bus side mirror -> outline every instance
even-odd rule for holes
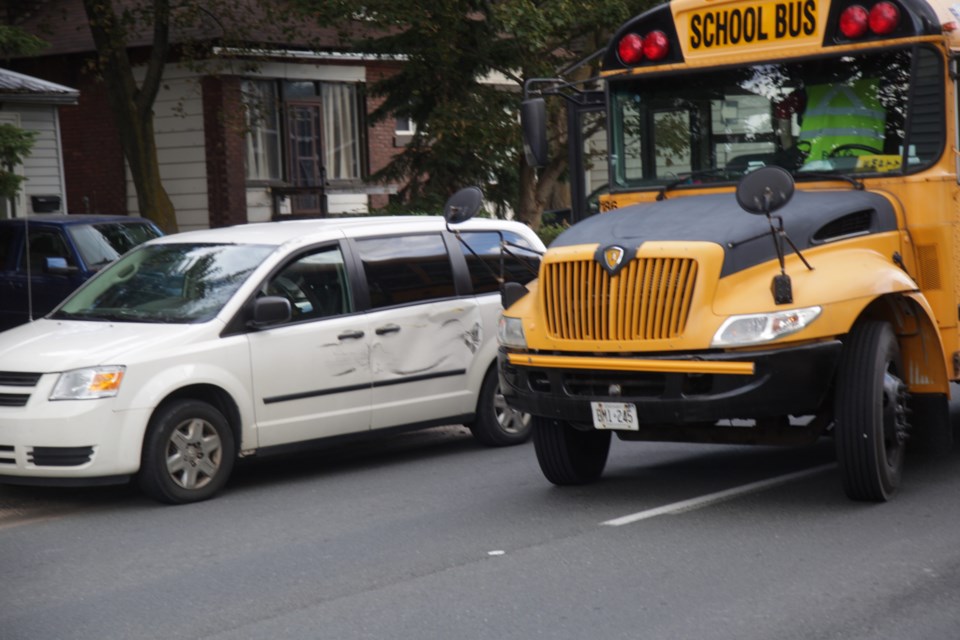
[[[736,197],[738,204],[746,211],[753,214],[767,216],[786,205],[794,195],[794,181],[792,175],[784,169],[775,165],[769,165],[756,170],[749,173],[742,178],[737,186]]]
[[[501,305],[504,311],[526,295],[529,291],[522,283],[510,281],[512,282],[504,282],[501,287]]]
[[[443,215],[448,225],[464,222],[475,216],[481,209],[483,202],[483,193],[478,187],[470,186],[459,190],[447,200],[444,206]]]
[[[523,101],[521,105],[521,122],[524,151],[527,164],[531,167],[536,168],[544,167],[547,163],[548,153],[546,123],[546,107],[544,98],[532,98]]]

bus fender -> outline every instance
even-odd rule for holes
[[[948,359],[932,308],[923,294],[917,291],[903,291],[885,295],[875,300],[865,308],[859,319],[870,318],[888,321],[894,329],[901,347],[901,355],[907,384],[911,394],[944,394],[950,396]]]

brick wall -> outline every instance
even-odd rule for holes
[[[67,203],[71,213],[98,213],[127,214],[125,170],[122,149],[112,113],[108,104],[104,85],[86,70],[82,56],[58,56],[56,57],[16,61],[15,70],[79,90],[78,106],[61,106],[59,112]]]
[[[247,219],[245,179],[245,168],[244,111],[242,105],[241,80],[235,76],[208,77],[202,79],[204,133],[206,150],[207,187],[210,227],[216,227],[245,223]]]
[[[78,107],[62,107],[60,112],[61,136],[64,155],[64,168],[67,197],[72,212],[107,213],[128,214],[124,157],[114,118],[107,100],[104,83],[85,76],[79,85],[69,85],[80,90]]]
[[[398,141],[395,132],[395,122],[390,118],[371,124],[368,130],[369,164],[371,175],[386,166],[394,156],[402,151],[402,143]],[[385,63],[367,62],[367,83],[372,85],[381,79],[395,73],[397,69],[396,63],[383,62]],[[388,202],[389,196],[375,194],[370,196],[370,209],[383,208]],[[383,102],[382,98],[370,95],[367,100],[367,113],[371,113]]]

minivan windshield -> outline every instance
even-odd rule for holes
[[[942,60],[933,48],[916,47],[729,68],[610,81],[612,188],[670,188],[686,184],[732,182],[755,168],[772,164],[784,167],[800,179],[805,177],[886,175],[907,173],[927,167],[942,154],[944,130]]]
[[[140,246],[101,272],[58,308],[50,317],[57,319],[70,319],[139,322],[183,323],[202,322],[212,319],[222,308],[257,266],[274,250],[272,246],[220,244],[158,244]]]

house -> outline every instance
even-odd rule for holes
[[[0,219],[21,216],[28,213],[51,212],[65,212],[67,207],[63,154],[61,143],[59,109],[64,105],[75,105],[78,99],[78,91],[72,88],[5,69],[0,69],[0,124],[11,124],[37,134],[32,151],[14,171],[26,178],[18,196],[12,201],[0,198]]]
[[[336,49],[337,35],[333,29],[316,29],[311,50],[280,42],[257,53],[257,65],[244,64],[228,47],[211,49],[213,63],[203,70],[172,58],[165,68],[161,90],[154,105],[154,126],[163,183],[177,213],[178,227],[184,230],[289,217],[366,213],[385,204],[396,186],[368,184],[365,179],[401,150],[404,137],[392,120],[371,124],[367,116],[378,104],[365,88],[399,64],[394,60],[366,57]],[[103,82],[90,72],[94,47],[80,0],[49,0],[43,4],[43,16],[18,24],[51,43],[40,55],[11,61],[15,68],[42,78],[79,87],[79,101],[61,112],[66,199],[74,212],[139,213],[134,186],[127,170]],[[149,43],[147,37],[131,42],[131,59],[145,61]]]

